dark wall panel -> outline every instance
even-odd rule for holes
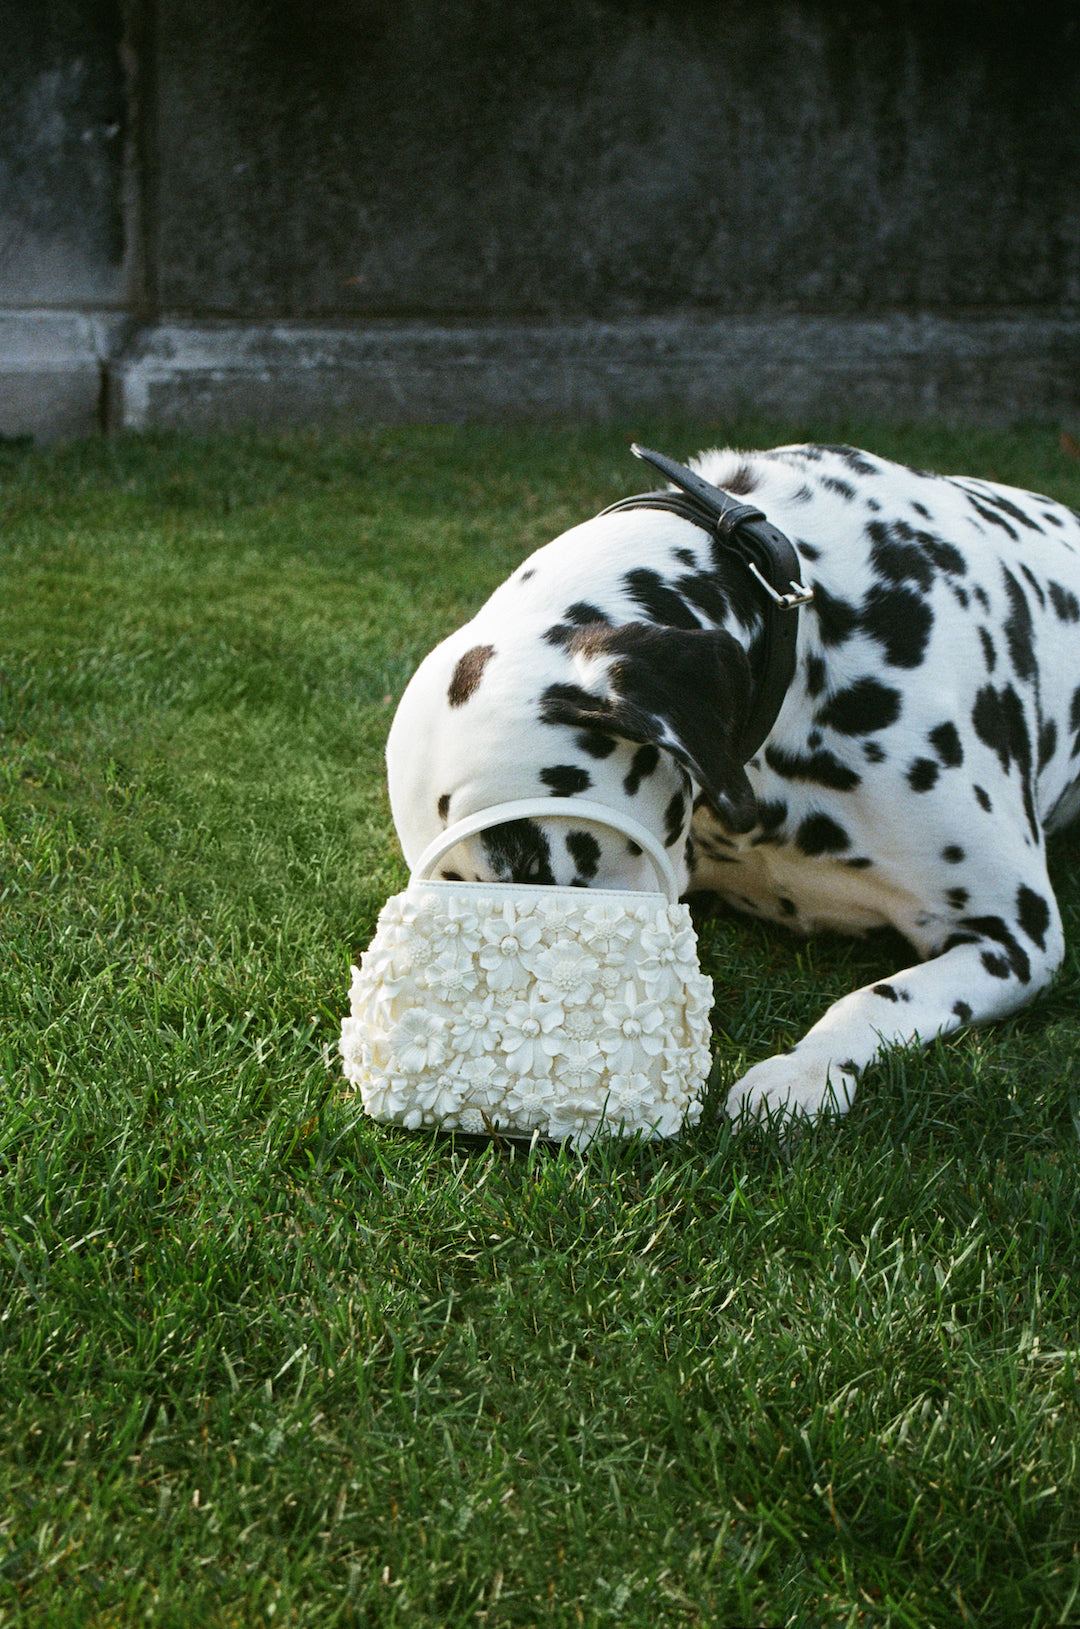
[[[323,0],[303,6],[292,0],[159,0],[156,258],[161,306],[173,312],[331,317],[626,316],[673,313],[1060,310],[1080,304],[1080,16],[1074,4],[1020,8],[993,0],[896,0],[850,5],[801,0],[532,0]]]
[[[0,305],[111,307],[123,299],[125,241],[122,211],[125,114],[120,11],[117,0],[0,0]]]

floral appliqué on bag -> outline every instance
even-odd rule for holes
[[[366,1113],[383,1123],[481,1133],[492,1129],[588,1144],[597,1134],[666,1137],[701,1118],[700,1094],[710,1067],[708,1015],[712,1004],[711,982],[700,970],[689,912],[684,904],[633,903],[635,895],[571,904],[539,889],[535,893],[419,883],[388,901],[381,912],[375,937],[352,974],[351,1015],[343,1020],[340,1046],[346,1078],[358,1089]]]

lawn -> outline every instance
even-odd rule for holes
[[[1072,948],[1055,989],[1016,1020],[883,1062],[868,1074],[853,1113],[783,1145],[762,1131],[735,1138],[717,1108],[739,1068],[794,1040],[837,994],[899,966],[895,943],[798,940],[729,918],[702,930],[702,962],[715,978],[716,1077],[703,1124],[676,1144],[514,1154],[376,1130],[343,1093],[334,1051],[350,973],[384,899],[405,883],[386,800],[381,752],[395,701],[416,661],[537,544],[647,481],[626,450],[632,436],[684,458],[701,444],[844,438],[920,465],[1013,481],[1080,505],[1080,462],[1048,427],[997,433],[857,425],[643,424],[612,428],[398,430],[323,437],[116,440],[44,452],[0,446],[0,1625],[317,1626],[1044,1625],[1080,1622],[1080,1140],[1080,838],[1057,839],[1052,864]]]

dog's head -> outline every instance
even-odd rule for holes
[[[685,886],[689,876],[687,848],[694,801],[703,795],[731,831],[748,831],[757,817],[752,789],[733,748],[749,703],[750,675],[746,654],[724,630],[675,628],[640,622],[617,624],[596,619],[559,626],[502,626],[487,607],[477,620],[441,644],[421,665],[405,692],[391,729],[387,753],[392,810],[406,859],[412,867],[423,849],[450,822],[508,800],[551,794],[553,818],[510,821],[460,843],[440,863],[440,874],[456,879],[640,889],[656,887],[652,867],[634,843],[605,827],[572,817],[575,794],[632,814],[665,843]]]

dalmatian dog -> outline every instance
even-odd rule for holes
[[[1080,517],[1056,501],[989,481],[927,474],[845,446],[799,445],[758,452],[708,451],[689,470],[655,454],[641,454],[676,477],[673,501],[628,500],[570,530],[529,557],[474,616],[425,658],[405,691],[388,740],[389,793],[398,836],[409,864],[448,823],[509,800],[549,794],[553,817],[509,821],[463,841],[442,859],[444,877],[620,888],[655,887],[647,857],[624,835],[573,814],[576,796],[631,813],[667,845],[686,897],[707,896],[801,932],[895,927],[914,948],[915,963],[834,1003],[790,1052],[757,1062],[732,1088],[726,1110],[734,1119],[846,1111],[861,1073],[885,1048],[914,1045],[1016,1010],[1047,985],[1064,956],[1061,920],[1046,871],[1045,837],[1080,811]],[[677,498],[695,484],[742,525],[766,524],[795,550],[790,595],[770,590],[706,517]]]

